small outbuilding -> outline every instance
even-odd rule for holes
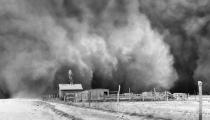
[[[103,100],[105,96],[108,96],[109,94],[109,90],[107,89],[90,89],[92,90],[88,90],[90,94],[91,98],[89,99],[94,100]]]
[[[188,95],[185,93],[173,93],[173,97],[177,100],[187,100],[188,99]]]
[[[75,93],[83,91],[83,88],[81,84],[59,84],[59,98],[63,99],[65,96],[72,96],[73,99],[75,95]]]
[[[109,90],[107,89],[89,89],[91,90],[87,90],[80,92],[76,93],[76,98],[75,96],[76,100],[77,101],[97,101],[104,100],[106,96],[109,96]]]

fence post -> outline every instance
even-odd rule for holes
[[[200,81],[198,81],[199,93],[199,120],[202,120],[202,82]]]
[[[129,101],[131,101],[131,96],[130,87],[129,90]]]
[[[169,92],[165,91],[166,97],[166,101],[168,101],[168,93]]]
[[[117,99],[117,112],[119,112],[119,101],[120,97],[119,99],[120,91],[120,84],[118,88]]]
[[[156,89],[154,87],[154,94],[153,101],[156,101]]]
[[[167,94],[165,90],[165,101],[167,101]]]
[[[89,90],[88,95],[89,107],[91,107],[91,92]]]

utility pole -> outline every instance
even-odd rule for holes
[[[200,81],[198,81],[199,95],[199,120],[202,120],[202,82]]]

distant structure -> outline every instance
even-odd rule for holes
[[[154,100],[155,101],[164,100],[168,101],[168,99],[173,99],[173,95],[168,91],[157,92],[154,88],[154,91],[146,92],[142,92],[142,96],[144,100]]]
[[[66,96],[70,96],[74,97],[75,95],[75,93],[83,91],[82,85],[80,84],[59,84],[59,98],[63,98],[62,99]]]
[[[186,93],[173,93],[173,97],[177,100],[187,100],[188,96]]]
[[[70,70],[68,71],[69,79],[70,83],[68,84],[60,84],[58,85],[59,89],[59,98],[64,99],[64,101],[66,96],[70,97],[68,99],[74,98],[76,93],[79,92],[83,91],[83,88],[81,84],[74,84],[73,82],[72,75],[72,71]]]
[[[80,92],[76,93],[76,94],[75,98],[76,102],[87,101],[91,100],[92,101],[97,101],[104,100],[106,96],[109,96],[109,89],[89,89],[91,90],[87,90]]]

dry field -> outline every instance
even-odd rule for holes
[[[83,103],[66,103],[58,100],[54,101],[44,101],[36,99],[10,99],[0,100],[0,120],[198,120],[198,103],[197,98],[194,96],[187,101],[161,101],[139,102],[120,102],[119,105],[115,102],[105,102]],[[203,120],[210,120],[210,100],[208,96],[203,100]],[[90,104],[90,109],[89,107]]]
[[[110,111],[115,111],[119,110],[119,112],[126,114],[138,116],[143,116],[148,119],[156,119],[175,120],[198,120],[198,101],[194,99],[195,97],[187,101],[161,101],[141,102],[120,102],[119,105],[115,102],[95,102],[90,104],[91,109],[92,108],[105,110]],[[203,120],[210,120],[210,101],[206,100],[204,101],[203,102]],[[89,107],[89,103],[77,103],[73,105]]]
[[[142,120],[142,117],[136,116],[128,116],[130,115],[121,116],[118,114],[99,110],[84,108],[67,105],[62,103],[54,102],[48,102],[36,99],[1,99],[0,102],[0,120]]]

